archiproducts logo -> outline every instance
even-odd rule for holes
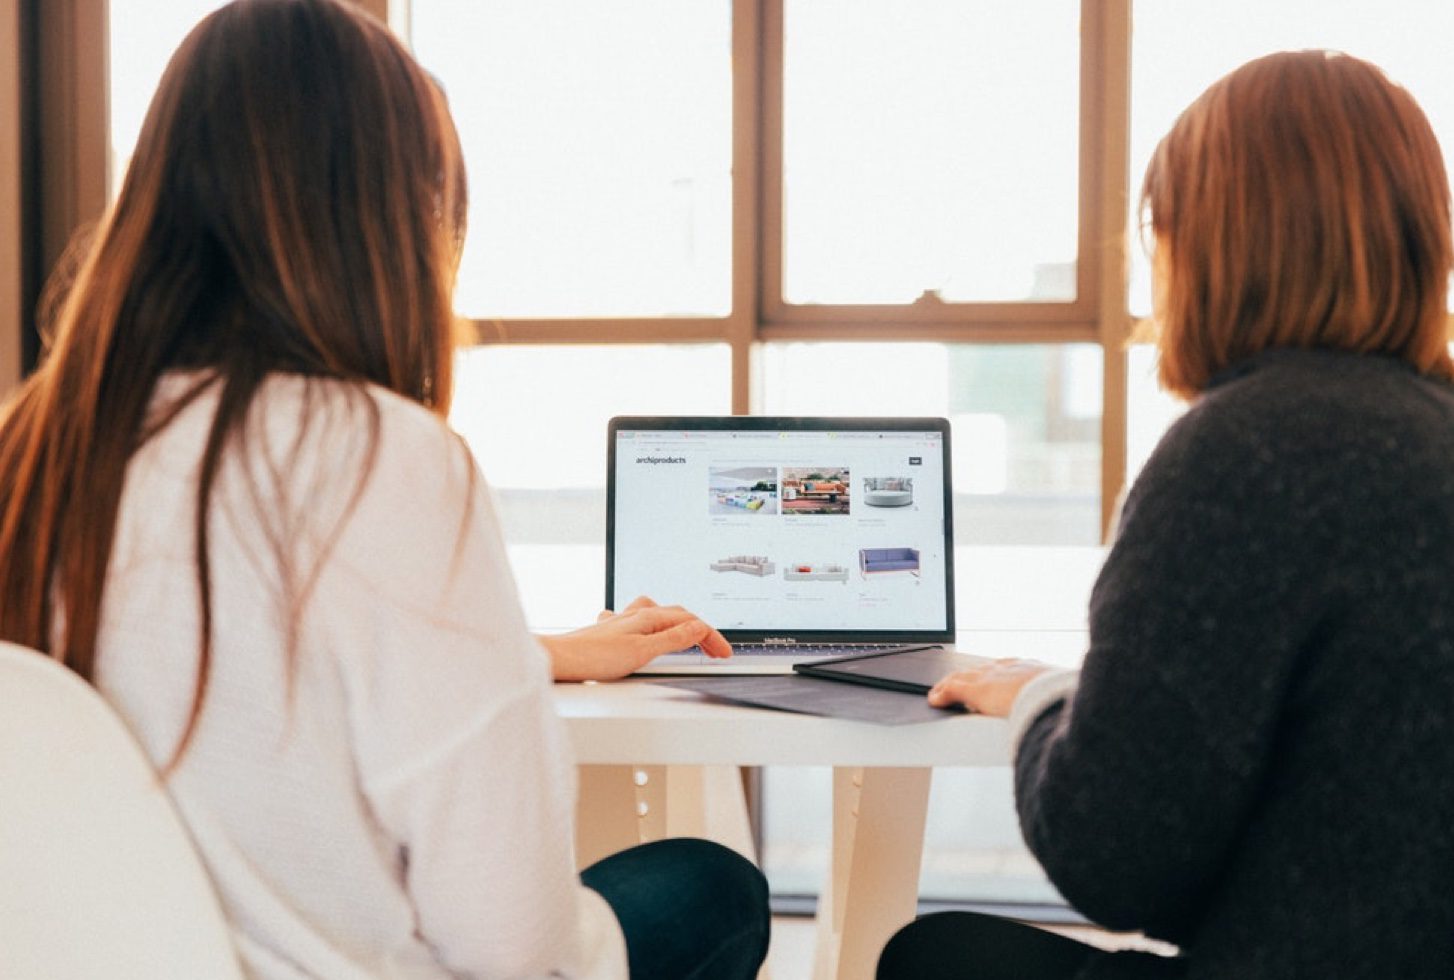
[[[677,456],[645,456],[636,458],[637,465],[646,464],[656,465],[659,464],[684,464],[686,461],[685,457]]]

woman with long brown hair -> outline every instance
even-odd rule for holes
[[[441,93],[385,27],[338,0],[239,0],[208,17],[185,40],[165,71],[122,186],[59,309],[51,351],[0,417],[0,637],[44,651],[91,680],[122,714],[156,764],[214,879],[250,976],[273,978],[608,976],[631,976],[751,977],[767,948],[767,913],[762,875],[736,855],[702,841],[667,841],[609,858],[577,879],[571,864],[574,765],[549,698],[550,677],[616,677],[656,654],[697,642],[726,655],[722,638],[690,613],[640,602],[596,626],[541,644],[526,633],[486,491],[467,449],[443,422],[451,392],[451,295],[464,227],[466,188],[458,141]]]
[[[1141,192],[1154,240],[1161,382],[1193,403],[1158,445],[1124,502],[1118,535],[1090,598],[1090,647],[1078,674],[1019,661],[993,662],[943,681],[929,699],[1010,718],[1021,831],[1053,883],[1086,917],[1111,929],[1140,931],[1179,946],[1179,956],[1101,952],[1060,936],[965,912],[924,917],[888,943],[878,969],[880,978],[1402,978],[1445,978],[1454,964],[1454,832],[1454,406],[1446,298],[1453,259],[1449,184],[1435,135],[1412,97],[1366,61],[1310,50],[1262,57],[1215,83],[1184,112],[1156,150]]]

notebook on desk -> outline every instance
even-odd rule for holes
[[[666,654],[639,670],[639,674],[790,673],[796,663],[876,650],[947,645],[954,637],[952,496],[948,422],[935,418],[719,417],[617,417],[608,429],[606,608],[619,608],[639,595],[689,608],[721,630],[737,651],[730,660],[714,660],[695,650]]]

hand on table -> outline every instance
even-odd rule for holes
[[[940,681],[929,691],[928,700],[933,707],[945,707],[957,703],[975,712],[996,717],[1008,717],[1017,695],[1029,681],[1051,669],[1049,665],[1035,661],[1018,659],[987,660],[981,665],[951,674]]]
[[[551,656],[553,677],[558,681],[611,680],[624,677],[659,655],[697,645],[709,656],[723,658],[731,656],[731,646],[721,634],[695,615],[679,606],[660,606],[647,597],[638,597],[620,612],[602,611],[596,624],[569,633],[538,637]]]

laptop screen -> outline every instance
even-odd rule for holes
[[[942,419],[880,419],[736,417],[622,418],[609,424],[606,607],[617,608],[639,595],[690,608],[736,641],[781,636],[802,640],[953,640],[952,523],[948,423]]]

